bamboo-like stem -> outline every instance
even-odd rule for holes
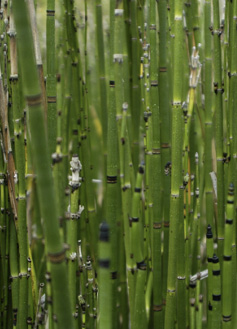
[[[49,147],[51,155],[55,150],[56,146],[57,128],[57,122],[56,87],[55,64],[55,0],[47,0],[47,9],[46,14],[47,12],[46,25],[47,23],[46,30],[46,41],[47,63],[47,81],[46,85],[47,93],[47,124],[48,128],[47,132],[49,141]]]
[[[150,66],[149,79],[150,84],[149,88],[150,94],[150,110],[151,114],[149,132],[151,148],[150,152],[152,153],[150,163],[151,170],[149,170],[149,183],[151,199],[151,206],[149,203],[149,208],[152,206],[151,210],[152,214],[149,225],[153,228],[151,233],[152,257],[153,279],[159,281],[160,285],[153,285],[153,301],[154,327],[163,326],[162,297],[162,271],[160,270],[162,267],[161,242],[162,224],[162,213],[161,190],[161,185],[160,183],[162,179],[161,168],[161,143],[160,118],[159,97],[163,97],[164,95],[159,94],[158,85],[158,68],[157,55],[158,51],[157,46],[157,27],[156,23],[157,13],[157,6],[155,1],[150,1],[150,13],[149,11],[150,18],[149,34],[150,42]]]
[[[99,312],[100,316],[98,318],[98,329],[111,329],[114,319],[112,318],[111,299],[111,280],[110,276],[111,256],[111,250],[109,246],[110,234],[109,227],[107,223],[103,222],[100,227],[99,248],[99,271],[98,275],[99,279]]]
[[[41,94],[34,56],[33,43],[26,5],[24,1],[13,1],[13,10],[18,39],[17,40],[23,81],[24,93],[28,108],[28,121],[32,145],[32,151],[34,159],[38,183],[38,191],[40,203],[41,213],[44,220],[45,232],[48,255],[52,276],[53,300],[55,307],[55,312],[58,323],[58,328],[64,328],[66,324],[72,328],[74,327],[72,320],[71,309],[67,284],[66,269],[64,250],[61,241],[57,219],[57,214],[52,175],[50,165],[49,152],[44,124],[43,111],[41,103]]]
[[[174,32],[175,36],[174,43],[174,50],[175,54],[174,59],[174,69],[173,92],[172,127],[173,134],[172,135],[172,164],[171,187],[170,212],[170,222],[169,245],[168,273],[167,286],[166,312],[165,315],[165,329],[171,329],[174,325],[176,289],[176,263],[177,233],[177,229],[183,219],[180,212],[180,203],[184,201],[180,199],[180,191],[179,189],[182,184],[182,136],[183,132],[182,121],[182,77],[183,29],[183,19],[182,15],[183,9],[183,1],[175,1],[174,8]]]
[[[182,328],[186,327],[186,290],[185,261],[185,249],[184,228],[183,221],[180,220],[180,224],[179,222],[177,229],[178,230],[177,239],[177,318],[178,328]],[[184,184],[180,186],[180,199],[183,200],[184,198],[184,194],[185,184]],[[180,213],[183,214],[183,204],[184,203],[180,202]],[[183,218],[182,214],[180,218]]]
[[[210,329],[212,324],[212,284],[213,280],[212,275],[212,265],[213,245],[213,235],[212,230],[210,225],[209,224],[207,228],[206,239],[207,259],[208,265],[208,270],[209,276],[208,274],[207,291],[207,305],[208,309],[207,314],[207,328]]]
[[[212,1],[213,7],[213,13],[214,21],[212,34],[214,39],[214,77],[213,88],[214,96],[215,112],[216,124],[215,128],[216,146],[217,175],[217,208],[218,212],[217,225],[218,250],[220,250],[220,255],[222,254],[224,233],[224,221],[223,223],[225,205],[224,204],[224,179],[223,156],[223,118],[222,99],[223,89],[222,82],[221,59],[221,47],[220,40],[221,30],[220,25],[219,6],[219,2],[215,0]]]
[[[233,184],[230,184],[228,191],[226,210],[225,231],[224,249],[223,258],[223,264],[222,287],[222,294],[223,298],[222,307],[222,329],[231,327],[232,321],[231,323],[232,317],[232,306],[231,308],[233,290],[232,289],[232,274],[233,276],[232,269],[232,244],[234,232],[233,231],[234,208],[234,188]]]
[[[212,269],[213,279],[212,298],[212,302],[213,308],[212,313],[212,328],[214,329],[215,328],[220,329],[221,327],[221,284],[220,267],[219,258],[214,254],[212,259],[213,271]]]
[[[137,168],[139,161],[139,137],[140,115],[140,99],[139,68],[139,50],[138,45],[139,45],[138,41],[137,20],[137,13],[136,0],[131,0],[130,4],[131,16],[131,39],[132,61],[132,105],[131,110],[132,118],[133,150],[134,148],[133,155],[132,153],[134,167]]]
[[[134,304],[134,308],[133,310],[134,314],[133,321],[135,321],[130,324],[132,328],[146,328],[145,298],[144,290],[146,277],[146,272],[147,266],[145,262],[144,255],[144,245],[143,247],[144,236],[142,219],[140,215],[140,200],[142,187],[142,183],[144,171],[144,167],[140,164],[138,171],[136,181],[136,185],[134,191],[132,205],[132,221],[131,244],[134,261],[136,264],[137,270],[135,274],[135,283]]]
[[[229,75],[230,83],[229,81],[230,89],[230,98],[229,102],[230,110],[229,109],[230,115],[230,122],[232,122],[232,130],[233,136],[231,152],[231,158],[233,159],[233,163],[230,167],[231,171],[230,172],[230,178],[233,174],[234,180],[234,185],[236,189],[237,183],[237,176],[236,172],[237,164],[237,141],[236,120],[235,111],[234,109],[237,101],[235,92],[237,84],[237,65],[235,59],[236,58],[237,46],[236,42],[237,42],[236,24],[237,6],[237,2],[235,1],[230,4],[234,10],[230,11],[231,16],[230,18],[230,22],[232,29],[229,31],[231,32],[230,37],[231,37],[230,44],[231,44],[230,51],[230,71]],[[235,195],[235,205],[237,200]],[[233,17],[231,13],[231,11],[233,13]]]
[[[69,95],[70,99],[70,107],[71,111],[68,111],[67,116],[68,114],[69,126],[71,131],[69,133],[69,141],[72,145],[70,151],[76,154],[78,146],[78,124],[80,124],[79,116],[80,114],[80,101],[81,89],[82,77],[80,77],[80,67],[79,69],[80,61],[80,54],[78,42],[77,33],[76,35],[77,28],[75,24],[75,14],[74,1],[69,2],[64,0],[66,25],[66,40],[67,48],[66,50],[69,55],[71,67],[71,74],[69,77],[68,86]]]
[[[111,300],[112,308],[113,328],[116,328],[117,324],[117,310],[116,306],[117,300],[118,266],[118,254],[117,245],[118,233],[117,229],[118,213],[118,195],[119,191],[118,174],[118,166],[119,160],[116,115],[116,100],[115,95],[116,85],[113,59],[114,51],[114,41],[115,31],[114,27],[115,11],[115,1],[111,0],[110,3],[110,37],[111,35],[110,44],[110,73],[109,77],[110,81],[109,86],[109,102],[108,113],[107,148],[108,153],[107,158],[107,175],[106,210],[106,216],[110,229],[110,243],[113,256],[111,259],[111,267],[112,293]]]
[[[11,45],[11,73],[10,78],[12,82],[13,104],[14,136],[15,134],[15,154],[17,170],[16,174],[16,181],[18,181],[18,193],[17,197],[18,203],[18,209],[17,218],[19,219],[17,229],[19,247],[20,263],[19,265],[20,269],[19,277],[21,278],[19,282],[19,294],[21,297],[23,302],[19,303],[19,307],[18,326],[21,327],[25,323],[28,316],[27,312],[28,306],[28,274],[27,270],[28,266],[27,260],[28,256],[27,233],[26,213],[25,176],[25,158],[24,141],[22,131],[22,120],[23,112],[21,108],[21,102],[19,102],[19,92],[18,71],[16,47],[15,32],[12,18],[9,34]]]
[[[76,297],[77,297],[75,292],[77,263],[76,261],[77,257],[77,243],[78,221],[84,208],[83,206],[79,206],[79,210],[78,208],[79,192],[79,188],[81,179],[80,175],[80,171],[82,168],[81,164],[79,160],[78,155],[74,154],[70,163],[71,166],[72,176],[69,176],[70,179],[69,184],[71,188],[70,203],[70,212],[68,213],[67,234],[67,243],[69,246],[69,250],[67,251],[68,265],[68,272],[69,288],[71,303],[75,315],[76,309]]]
[[[106,153],[107,147],[106,148],[107,142],[107,102],[106,81],[105,64],[104,45],[103,28],[102,11],[102,7],[101,0],[97,0],[96,3],[96,37],[98,56],[98,60],[100,64],[99,67],[99,73],[100,95],[100,108],[102,121],[103,133],[103,148],[105,153]]]
[[[211,2],[206,0],[205,5],[205,41],[205,80],[204,88],[205,98],[205,168],[205,184],[206,206],[206,212],[207,224],[213,227],[213,217],[214,213],[213,202],[213,192],[211,178],[209,173],[212,172],[212,125],[212,77],[211,73],[212,71],[212,38],[210,33],[209,28],[211,24]],[[209,256],[212,257],[212,254]]]
[[[12,313],[13,319],[13,327],[15,328],[17,324],[17,319],[19,300],[18,294],[19,290],[19,280],[18,276],[19,270],[18,258],[17,247],[17,239],[16,230],[13,219],[11,217],[10,224],[10,252],[9,256],[10,260],[10,270],[11,276],[10,278],[11,282],[12,302],[12,309],[13,315]]]
[[[168,77],[167,70],[167,51],[166,47],[167,39],[167,5],[165,0],[158,1],[159,25],[159,101],[161,129],[161,168],[164,170],[166,164],[171,161],[170,146],[170,119],[171,115],[170,111],[169,98]],[[164,247],[162,265],[163,271],[162,279],[163,299],[164,301],[166,297],[167,281],[168,262],[169,228],[169,213],[170,209],[169,205],[170,185],[170,175],[164,175],[163,173],[162,178],[162,201],[163,205]]]
[[[36,61],[39,77],[42,94],[42,103],[44,108],[45,120],[47,119],[47,113],[46,94],[46,90],[44,78],[43,65],[40,46],[39,35],[37,27],[36,14],[35,9],[35,5],[33,0],[27,0],[27,3],[30,17],[32,33],[33,35],[34,48]]]

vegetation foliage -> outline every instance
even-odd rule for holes
[[[236,240],[237,128],[235,110],[237,99],[237,0],[220,2],[216,0],[155,0],[65,1],[1,0],[0,5],[0,235],[0,328],[99,329],[163,329],[214,329],[237,328]]]

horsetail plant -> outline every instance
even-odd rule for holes
[[[70,306],[67,282],[66,279],[66,266],[64,260],[64,251],[59,233],[59,229],[57,223],[57,213],[54,194],[52,175],[49,164],[49,158],[48,147],[46,142],[46,138],[41,101],[41,94],[39,82],[34,59],[32,36],[29,23],[26,5],[24,1],[13,1],[13,9],[16,28],[18,32],[18,47],[22,73],[24,92],[28,108],[28,120],[32,143],[35,143],[32,149],[34,153],[37,177],[38,189],[41,211],[44,222],[48,255],[52,277],[55,308],[59,328],[64,328],[65,322],[73,328],[72,318],[70,312]],[[60,300],[60,294],[68,301],[61,310],[61,304],[57,302]],[[23,39],[26,42],[23,44]]]
[[[0,329],[12,328],[120,328],[211,329],[236,327],[236,192],[236,120],[235,116],[236,90],[236,20],[237,0],[225,1],[225,8],[221,7],[219,1],[157,1],[151,0],[113,1],[62,1],[5,0],[0,2],[0,279]]]

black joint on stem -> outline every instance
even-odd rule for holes
[[[144,167],[141,165],[140,164],[138,171],[140,174],[144,174]]]
[[[106,222],[102,222],[100,226],[100,233],[99,240],[101,241],[108,242],[109,240],[109,226]]]
[[[104,260],[99,260],[99,266],[102,268],[107,268],[107,270],[110,266],[110,260],[108,259],[102,259]]]
[[[147,266],[145,262],[144,263],[144,259],[143,261],[137,263],[137,269],[142,270],[146,270],[147,268]]]
[[[46,10],[47,16],[54,16],[55,14],[55,10]]]
[[[115,272],[111,272],[111,279],[113,280],[117,279],[117,271],[113,271]]]
[[[228,322],[231,321],[231,317],[233,316],[229,315],[227,316],[223,315],[223,320],[224,322]]]
[[[217,295],[214,295],[213,293],[212,298],[213,296],[213,301],[221,301],[221,294]]]
[[[107,183],[112,184],[118,183],[117,182],[117,176],[107,176]]]
[[[213,275],[214,276],[219,276],[220,274],[220,270],[214,270],[212,271]]]
[[[213,236],[212,229],[210,225],[208,225],[207,229],[206,238],[211,239],[209,238],[213,238]]]
[[[162,228],[162,224],[159,222],[154,222],[153,225],[153,229],[161,229]]]
[[[109,86],[111,87],[115,87],[115,81],[111,80],[110,79]]]
[[[215,254],[214,254],[212,259],[214,264],[219,263],[219,259],[217,255]]]
[[[232,257],[231,255],[229,256],[223,255],[223,260],[226,261],[231,261]]]
[[[132,217],[132,222],[139,222],[139,217]]]
[[[63,263],[61,262],[65,261],[65,251],[64,249],[59,252],[55,253],[48,253],[48,255],[50,263],[56,264]]]
[[[155,81],[151,81],[151,87],[157,87],[158,85],[158,81],[154,80]]]
[[[154,312],[158,312],[162,311],[163,307],[162,303],[161,305],[153,305],[153,310]]]
[[[27,323],[28,325],[32,325],[32,318],[30,317],[27,318]]]
[[[196,282],[192,281],[189,283],[189,287],[193,289],[196,288]]]

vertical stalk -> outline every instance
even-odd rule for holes
[[[103,148],[105,153],[106,153],[107,147],[106,148],[107,142],[107,98],[106,85],[105,62],[104,40],[103,33],[102,7],[101,0],[97,0],[96,3],[96,39],[98,55],[99,69],[99,76],[100,98],[100,108],[102,121],[103,135]]]
[[[224,90],[222,84],[222,75],[221,52],[221,45],[220,41],[221,31],[220,24],[219,5],[219,1],[215,0],[212,1],[213,7],[213,18],[214,16],[213,24],[214,22],[212,34],[214,39],[214,55],[213,59],[214,63],[214,80],[213,85],[214,97],[215,115],[216,123],[215,127],[216,149],[217,173],[217,229],[218,247],[218,251],[219,255],[222,255],[223,244],[224,234],[224,220],[223,222],[225,205],[224,204],[224,179],[223,156],[223,118],[222,99],[222,95]]]
[[[111,249],[109,245],[110,236],[109,231],[109,227],[107,223],[103,222],[100,227],[99,248],[99,270],[98,274],[99,286],[99,298],[98,302],[99,310],[98,325],[98,329],[112,329],[112,323],[116,320],[112,316],[111,292],[111,280],[110,276],[111,256]]]
[[[182,225],[183,219],[180,212],[180,203],[184,201],[180,199],[180,187],[182,184],[182,137],[183,133],[182,106],[182,83],[183,79],[182,75],[183,51],[183,18],[182,14],[183,10],[183,0],[177,0],[174,4],[174,55],[175,53],[173,67],[174,74],[173,81],[173,97],[172,120],[172,152],[171,156],[172,162],[171,188],[170,211],[170,221],[169,244],[168,272],[167,287],[166,311],[165,316],[165,329],[170,329],[174,327],[176,292],[176,271],[177,267],[176,262],[177,252],[176,254],[177,244],[177,238],[178,226]]]
[[[171,113],[170,113],[168,80],[167,63],[167,4],[165,0],[161,0],[158,2],[159,24],[159,92],[159,99],[161,139],[161,168],[164,170],[166,164],[171,161],[170,142],[170,121]],[[167,281],[168,262],[169,230],[169,216],[170,208],[169,204],[170,186],[170,175],[162,174],[162,192],[163,214],[164,247],[162,265],[163,270],[162,279],[163,301],[166,297]]]
[[[139,70],[139,40],[137,28],[137,0],[130,0],[131,20],[131,38],[132,60],[132,105],[131,109],[132,119],[133,153],[132,155],[133,159],[134,168],[138,168],[139,158],[139,137],[140,115],[140,90],[139,75],[140,77]]]
[[[212,172],[212,135],[213,137],[212,128],[213,124],[212,115],[212,56],[212,37],[210,33],[209,29],[211,25],[211,4],[210,0],[209,0],[204,3],[205,26],[204,24],[205,32],[205,68],[204,66],[205,74],[205,82],[204,86],[205,102],[205,156],[205,167],[205,185],[206,207],[206,212],[207,224],[214,228],[213,221],[214,210],[213,205],[213,194],[212,183],[210,175],[210,172]]]
[[[232,247],[233,233],[234,235],[233,228],[233,223],[235,211],[234,206],[234,187],[232,183],[231,183],[228,190],[227,202],[226,209],[225,232],[224,248],[223,259],[223,264],[222,287],[222,294],[223,298],[222,307],[222,329],[228,328],[232,326],[232,309],[231,304],[233,300],[232,296],[233,292],[232,279],[233,272],[232,271]]]
[[[117,310],[116,306],[117,300],[118,262],[118,256],[117,241],[118,237],[117,226],[118,204],[118,163],[119,159],[118,154],[118,141],[117,134],[116,111],[116,104],[115,93],[116,83],[114,73],[113,53],[114,49],[114,13],[115,5],[114,0],[110,0],[110,31],[111,35],[110,44],[110,51],[112,52],[110,55],[110,73],[109,96],[107,142],[107,149],[108,153],[107,158],[107,175],[106,216],[110,229],[110,244],[113,256],[111,259],[111,278],[112,282],[111,299],[113,326],[117,327]]]
[[[159,97],[164,97],[164,95],[159,94],[158,83],[158,64],[157,57],[158,53],[157,26],[156,24],[157,20],[157,6],[156,2],[152,0],[150,3],[150,10],[149,14],[150,19],[149,24],[150,54],[150,67],[149,78],[150,102],[149,106],[151,112],[150,125],[148,133],[150,134],[151,153],[152,153],[150,162],[149,183],[152,209],[151,207],[152,216],[149,224],[152,231],[151,235],[152,241],[151,241],[153,277],[154,282],[160,282],[160,285],[153,284],[153,319],[155,327],[163,327],[162,289],[163,285],[161,268],[162,268],[161,238],[162,228],[162,216],[161,187],[162,176],[161,165],[161,142],[160,119]]]
[[[213,281],[212,272],[212,265],[213,245],[213,236],[212,229],[210,225],[209,224],[207,228],[206,239],[207,258],[208,266],[208,273],[209,273],[208,277],[207,286],[207,308],[208,306],[207,315],[207,328],[210,329],[211,329],[212,323],[212,285]]]
[[[215,329],[220,329],[221,327],[221,285],[220,266],[219,259],[214,253],[212,260],[213,264],[213,268],[212,272],[213,278],[212,298],[212,302],[213,308],[212,313],[212,329],[217,328]]]
[[[61,240],[57,217],[57,211],[55,199],[55,194],[51,169],[50,165],[49,150],[46,135],[43,114],[42,102],[40,86],[34,56],[32,33],[28,17],[27,7],[23,0],[13,0],[13,11],[18,39],[17,39],[23,83],[23,88],[28,108],[28,121],[31,138],[32,150],[37,176],[37,185],[40,203],[41,215],[44,221],[45,232],[45,236],[52,278],[53,296],[54,309],[58,324],[58,328],[64,328],[67,326],[74,327],[72,320],[71,309],[68,290],[65,259],[65,252]]]
[[[55,0],[47,0],[47,9],[46,14],[47,12],[46,25],[47,23],[46,30],[46,42],[47,64],[47,82],[46,86],[47,92],[47,116],[48,134],[50,154],[54,152],[56,148],[57,126],[57,119],[56,96],[56,87],[55,64],[55,6]]]

